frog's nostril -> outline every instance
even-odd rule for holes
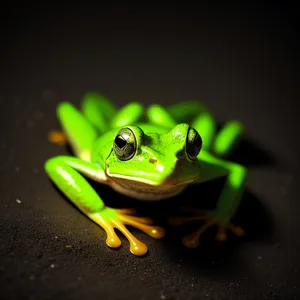
[[[158,161],[156,157],[151,157],[149,160],[149,162],[155,164],[153,163],[157,163],[157,161]]]

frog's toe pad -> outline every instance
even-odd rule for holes
[[[65,146],[67,143],[67,138],[63,131],[59,131],[53,130],[51,131],[50,131],[48,135],[48,139],[50,142],[60,146]]]
[[[217,222],[218,228],[218,230],[216,236],[216,240],[220,242],[223,242],[227,240],[228,236],[227,232],[230,231],[235,235],[239,237],[243,237],[245,234],[244,230],[239,226],[236,226],[229,222],[224,224],[220,223],[218,224]]]
[[[184,245],[188,248],[197,248],[199,245],[200,240],[198,235],[197,232],[193,232],[195,233],[192,233],[184,237],[182,241]]]
[[[117,248],[121,246],[121,241],[115,233],[113,235],[109,234],[108,235],[106,240],[106,244],[110,247],[113,248]]]
[[[231,225],[232,228],[230,228],[233,233],[237,236],[241,237],[245,236],[245,232],[243,228],[239,226],[237,226]]]
[[[225,242],[227,240],[228,236],[226,231],[224,227],[223,226],[219,226],[218,232],[216,233],[215,238],[218,242]]]

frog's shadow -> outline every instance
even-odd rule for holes
[[[280,162],[266,149],[262,145],[255,142],[246,136],[242,136],[240,141],[233,153],[228,157],[228,159],[235,162],[243,165],[247,167],[261,166],[272,166],[276,165]]]
[[[200,246],[195,249],[189,249],[183,246],[181,240],[184,235],[190,233],[201,226],[201,223],[197,223],[180,226],[170,226],[166,220],[173,215],[179,212],[176,210],[182,206],[205,208],[213,208],[224,183],[224,179],[219,179],[203,184],[190,186],[183,192],[179,195],[170,199],[155,202],[149,201],[139,201],[114,192],[110,187],[88,180],[95,190],[104,200],[107,206],[119,208],[130,207],[136,208],[139,216],[148,216],[154,219],[156,224],[164,226],[167,230],[167,234],[160,244],[169,249],[168,253],[177,261],[179,260],[194,267],[213,269],[225,264],[232,269],[232,260],[239,247],[244,243],[255,240],[261,240],[266,241],[270,239],[272,235],[272,221],[263,204],[254,194],[246,190],[236,215],[233,219],[233,223],[242,227],[246,233],[245,237],[235,237],[230,233],[227,242],[221,243],[215,241],[214,236],[216,229],[214,226],[203,235]],[[256,165],[262,166],[275,164],[275,159],[262,148],[255,145],[248,139],[242,139],[238,148],[229,159],[249,167]],[[131,230],[134,234],[138,230],[134,228]],[[146,241],[147,237],[142,240]]]
[[[100,185],[94,182],[90,182],[100,196],[104,199],[107,206],[118,208],[136,208],[139,216],[147,216],[154,219],[154,224],[162,226],[166,229],[166,236],[157,244],[167,249],[168,255],[174,262],[178,262],[189,265],[193,268],[211,270],[216,269],[225,271],[232,270],[236,262],[239,247],[252,241],[272,241],[272,224],[271,219],[261,202],[257,197],[248,191],[245,192],[239,208],[232,222],[237,225],[241,226],[245,231],[245,237],[236,237],[229,233],[227,241],[222,243],[215,241],[216,228],[213,227],[202,235],[200,246],[195,249],[188,249],[182,243],[182,237],[200,227],[203,223],[197,223],[178,226],[173,226],[168,223],[168,218],[178,214],[180,207],[185,206],[199,208],[213,208],[224,183],[223,178],[200,185],[190,186],[178,196],[163,201],[151,202],[145,202],[136,200],[114,192],[110,187],[104,185]],[[152,238],[142,234],[135,228],[130,228],[131,232],[139,235],[141,239],[147,244]],[[151,248],[150,251],[147,255],[151,255]],[[157,243],[152,243],[153,246]]]
[[[163,245],[171,250],[168,252],[173,256],[176,261],[181,261],[196,268],[219,269],[226,266],[232,269],[239,247],[248,242],[254,241],[273,242],[274,237],[273,226],[273,220],[267,210],[264,206],[263,201],[250,191],[246,189],[244,193],[239,207],[232,221],[233,224],[240,226],[245,230],[245,237],[237,237],[230,233],[228,235],[228,240],[222,243],[215,241],[216,227],[212,227],[203,234],[200,241],[200,245],[195,249],[189,249],[183,246],[182,241],[183,236],[192,232],[199,228],[204,223],[197,223],[180,226],[171,226],[167,225],[168,235]],[[186,206],[203,209],[213,209],[215,205],[224,184],[224,178],[198,185],[194,185],[189,187],[180,195],[176,199],[163,201],[160,208],[152,208],[156,211],[161,211],[160,216],[166,216],[171,206],[175,210],[169,214],[176,213],[176,207]],[[238,147],[235,151],[228,159],[243,165],[248,168],[255,166],[273,166],[279,163],[267,150],[253,142],[248,137],[243,137]]]
[[[237,225],[242,227],[245,232],[245,237],[236,237],[229,233],[227,241],[222,243],[215,241],[216,227],[213,227],[203,234],[199,247],[195,249],[188,249],[182,243],[182,237],[200,227],[203,223],[198,222],[191,224],[176,226],[169,224],[168,219],[175,215],[179,215],[180,207],[188,207],[204,209],[211,209],[215,207],[216,201],[224,183],[224,178],[199,185],[190,186],[178,196],[163,201],[151,202],[153,201],[145,202],[136,200],[116,193],[106,186],[100,186],[91,182],[95,189],[106,201],[107,206],[121,208],[136,208],[139,216],[147,216],[154,219],[156,225],[162,225],[166,230],[167,234],[159,244],[168,249],[169,256],[174,258],[174,261],[182,260],[182,263],[189,264],[194,267],[205,268],[218,268],[225,264],[232,269],[232,262],[239,247],[244,244],[251,241],[270,241],[272,234],[272,224],[271,219],[260,200],[251,192],[245,191],[244,195],[239,208],[232,222]],[[148,236],[141,238],[147,243]],[[134,233],[139,230],[133,228],[130,230]]]
[[[168,234],[163,245],[169,249],[168,253],[177,261],[180,260],[186,264],[190,264],[195,268],[206,268],[210,269],[224,267],[232,268],[237,256],[235,255],[238,251],[239,247],[253,241],[271,242],[273,238],[273,222],[270,216],[260,200],[252,193],[246,190],[236,214],[232,220],[233,224],[240,226],[245,230],[245,237],[239,237],[235,236],[230,232],[228,232],[228,239],[224,242],[219,242],[215,240],[216,226],[212,227],[205,232],[201,237],[199,246],[195,249],[190,249],[185,247],[182,242],[182,238],[186,235],[191,233],[201,227],[204,223],[198,222],[177,226],[166,224]],[[198,186],[190,186],[179,198],[174,200],[178,203],[167,202],[163,203],[164,207],[154,208],[160,211],[160,215],[165,217],[179,214],[177,208],[185,206],[202,209],[214,209],[216,201],[224,183],[224,180],[217,180]],[[168,210],[169,206],[173,207],[173,211]],[[195,202],[196,197],[200,201]]]

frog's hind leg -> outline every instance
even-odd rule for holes
[[[92,145],[95,140],[97,136],[97,131],[94,127],[84,115],[75,107],[71,103],[67,102],[63,102],[58,105],[57,110],[57,114],[63,128],[63,132],[75,155],[80,158],[89,162],[90,158],[90,153]]]
[[[132,101],[134,102],[130,102],[122,107],[114,116],[110,118],[110,128],[117,128],[122,127],[128,125],[133,125],[141,121],[142,118],[144,113],[144,107],[142,104]]]
[[[112,104],[110,100],[103,96],[96,93],[87,93],[84,97],[82,104],[82,109],[83,113],[86,117],[98,130],[100,134],[101,134],[112,128],[116,128],[128,125],[131,125],[141,120],[144,111],[144,107],[140,104],[136,102],[131,102],[124,106],[119,110]]]
[[[117,110],[114,106],[109,99],[97,93],[89,92],[84,95],[81,107],[81,110],[86,119],[96,128],[99,134],[101,134],[108,130],[109,126],[109,122],[114,115],[115,115]],[[64,131],[60,130],[51,130],[48,135],[48,140],[51,142],[60,146],[64,146],[68,144],[68,138]]]
[[[109,99],[102,95],[95,93],[90,92],[90,93],[85,94],[83,99],[81,108],[84,115],[93,126],[98,130],[99,134],[106,132],[109,128],[110,120],[115,116],[117,112],[117,108],[113,105]]]
[[[191,101],[182,102],[174,104],[166,108],[165,108],[160,105],[156,104],[151,105],[148,109],[147,114],[148,120],[152,123],[162,126],[172,127],[179,123],[191,123],[188,122],[194,119],[200,115],[204,113],[209,115],[211,120],[213,120],[209,111],[207,107],[202,103],[198,101],[191,100]],[[207,120],[203,122],[208,122]]]
[[[193,119],[200,114],[205,112],[209,112],[209,110],[207,106],[206,106],[201,102],[197,100],[189,100],[191,101],[187,101],[174,104],[168,107],[167,106],[167,110],[172,117],[177,121],[175,122],[186,122],[187,120],[191,120]]]
[[[165,127],[173,128],[176,124],[176,121],[166,108],[165,108],[160,105],[156,104],[153,104],[148,108],[147,113],[147,118],[150,123]]]
[[[212,113],[210,111],[204,104],[198,101],[188,101],[173,105],[168,108],[168,111],[173,118],[178,122],[187,122],[191,124],[191,126],[195,128],[199,133],[202,138],[203,143],[202,148],[209,151],[216,133],[217,125]]]
[[[218,133],[213,143],[211,151],[215,156],[225,158],[229,156],[236,148],[239,143],[242,136],[244,132],[244,128],[243,124],[239,121],[233,120],[231,120],[225,123],[225,124]]]

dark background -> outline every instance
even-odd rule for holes
[[[299,13],[295,5],[288,1],[274,3],[263,1],[256,5],[246,1],[241,5],[214,3],[196,6],[100,4],[93,6],[86,4],[59,5],[55,7],[51,4],[2,7],[1,64],[0,70],[1,88],[1,154],[0,267],[1,299],[164,299],[298,299],[299,291],[299,223],[298,219],[299,185],[299,111],[297,107],[299,96],[299,46],[297,34]],[[137,258],[129,253],[127,241],[115,252],[105,245],[105,236],[103,231],[70,205],[49,181],[43,170],[43,161],[52,156],[69,152],[47,142],[48,130],[60,128],[54,109],[59,101],[68,100],[78,105],[84,93],[91,90],[102,92],[120,106],[133,99],[148,104],[155,102],[165,105],[191,99],[203,100],[214,112],[220,122],[235,118],[242,120],[246,127],[246,140],[234,158],[250,167],[247,190],[236,220],[245,227],[247,234],[244,239],[231,238],[224,246],[213,243],[213,235],[207,234],[207,241],[197,250],[186,250],[180,245],[181,231],[173,230],[164,240],[156,241],[136,230],[131,230],[149,245],[150,251],[145,258]],[[182,195],[183,200],[195,201],[195,193],[207,199],[216,188],[214,184]],[[173,201],[155,205],[155,209],[164,212],[175,205]],[[125,202],[121,196],[119,203],[126,206],[139,203]]]

